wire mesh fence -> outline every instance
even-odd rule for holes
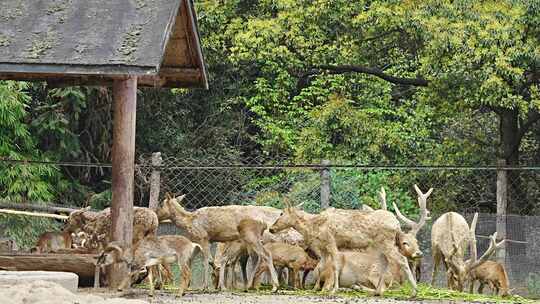
[[[319,212],[325,203],[324,188],[330,192],[327,204],[331,207],[349,209],[359,209],[365,204],[379,209],[378,190],[385,186],[389,203],[396,202],[402,211],[413,217],[417,216],[416,194],[412,187],[414,183],[425,190],[431,187],[435,189],[429,200],[428,205],[434,219],[444,212],[456,211],[465,215],[470,223],[473,212],[481,212],[477,229],[479,253],[487,249],[490,235],[497,230],[497,175],[503,170],[507,175],[507,197],[509,209],[517,213],[527,212],[531,215],[506,215],[506,253],[503,259],[514,292],[525,295],[540,296],[540,217],[532,215],[537,212],[540,204],[540,168],[509,168],[505,170],[495,167],[434,166],[430,167],[390,166],[363,166],[332,162],[328,165],[314,164],[296,164],[281,160],[251,159],[247,160],[227,159],[218,160],[178,159],[171,157],[164,157],[160,167],[152,167],[148,161],[141,163],[139,182],[143,185],[149,185],[149,177],[153,169],[160,171],[160,187],[161,197],[167,192],[177,195],[187,194],[183,202],[188,209],[231,204],[251,204],[282,207],[282,198],[285,194],[294,201],[303,202],[304,209],[311,212]],[[430,236],[432,222],[428,223],[419,236],[424,255],[422,280],[430,281],[432,268]],[[174,227],[162,227],[162,233],[179,233]],[[439,286],[445,285],[445,277],[441,274],[437,279]],[[326,184],[323,179],[329,179]]]
[[[186,194],[183,203],[187,209],[234,204],[252,204],[283,208],[282,199],[285,195],[295,202],[302,202],[305,210],[314,213],[319,212],[325,205],[337,208],[358,209],[365,205],[379,209],[378,190],[384,186],[387,193],[388,206],[392,211],[392,202],[396,203],[405,214],[413,218],[418,214],[414,183],[425,191],[433,186],[434,190],[428,201],[428,206],[434,219],[444,212],[456,211],[467,216],[469,223],[474,212],[481,212],[477,231],[480,254],[488,245],[487,237],[497,230],[496,206],[500,188],[501,172],[505,172],[509,213],[522,214],[505,216],[506,240],[506,254],[504,261],[513,288],[520,294],[540,296],[540,179],[540,167],[508,168],[456,166],[419,166],[359,165],[336,161],[299,164],[288,159],[208,157],[194,158],[179,158],[164,155],[159,163],[153,163],[151,155],[142,155],[137,161],[135,181],[135,197],[137,206],[147,206],[153,189],[161,200],[167,192],[177,195]],[[421,246],[425,254],[422,279],[426,281],[431,278],[431,263],[430,240],[431,222],[420,233]],[[8,166],[46,166],[66,167],[73,171],[78,168],[76,164],[19,162]],[[170,224],[160,225],[160,233],[165,234],[183,233]],[[93,167],[109,173],[111,164],[89,164]],[[62,205],[81,206],[86,202],[71,202],[62,202]],[[445,280],[441,275],[438,281],[441,286]],[[110,201],[110,197],[104,197],[104,201]]]

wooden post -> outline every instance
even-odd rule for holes
[[[328,167],[330,165],[330,161],[328,160],[324,160],[320,163],[323,167],[320,172],[320,176],[321,180],[320,185],[321,189],[320,190],[320,200],[321,208],[323,209],[327,209],[330,205],[330,171]]]
[[[503,169],[506,165],[505,160],[499,160],[498,165],[499,169],[497,171],[497,191],[496,195],[497,203],[497,212],[496,229],[498,238],[497,242],[507,237],[506,231],[508,194],[507,192],[508,186],[507,171]],[[506,263],[506,250],[507,242],[497,251],[497,260],[502,263]]]
[[[156,152],[152,154],[152,171],[150,179],[150,189],[149,208],[157,208],[159,204],[160,182],[160,168],[162,161],[161,154],[160,152]]]
[[[136,116],[137,80],[134,76],[125,79],[115,80],[113,85],[114,105],[113,141],[112,158],[112,204],[111,208],[112,226],[112,240],[120,242],[123,246],[125,250],[131,250],[133,234],[133,204],[134,182],[135,140]],[[110,287],[114,288],[118,287],[122,280],[127,276],[128,271],[126,263],[120,263],[113,266],[112,270],[109,277]]]

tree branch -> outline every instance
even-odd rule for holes
[[[531,109],[528,114],[528,117],[526,121],[519,127],[519,131],[517,135],[520,141],[523,137],[528,131],[536,122],[540,120],[540,112],[533,109]]]
[[[392,83],[396,84],[417,86],[421,86],[425,87],[429,84],[428,80],[421,78],[405,78],[397,77],[384,73],[384,71],[378,68],[369,67],[354,65],[321,65],[319,66],[315,66],[313,71],[307,73],[307,75],[312,75],[320,73],[320,70],[325,70],[335,74],[352,73],[358,73],[371,75],[375,76]]]

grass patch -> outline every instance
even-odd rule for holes
[[[441,300],[462,301],[488,303],[521,303],[525,304],[530,303],[538,303],[537,301],[519,296],[513,296],[504,298],[497,296],[482,294],[471,294],[463,292],[459,292],[446,289],[434,288],[427,284],[419,284],[417,296],[414,300]],[[387,290],[385,293],[383,298],[389,298],[401,300],[411,299],[410,298],[411,289],[409,285],[405,285],[398,289]],[[315,291],[309,289],[305,290],[284,290],[280,289],[277,294],[281,294],[305,296],[327,296],[330,294],[325,292]],[[373,297],[366,292],[360,291],[348,290],[346,291],[338,291],[334,296],[343,297]],[[259,291],[249,291],[248,293],[272,295],[270,286],[262,286]]]

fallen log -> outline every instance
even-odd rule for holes
[[[55,271],[76,273],[79,277],[79,286],[93,286],[95,263],[97,256],[96,254],[57,254],[51,253],[49,254],[18,254],[0,255],[0,269],[20,271]]]

